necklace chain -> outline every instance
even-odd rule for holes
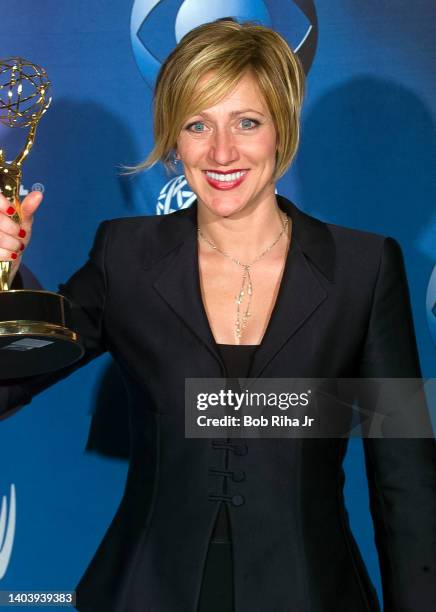
[[[237,344],[241,343],[242,336],[251,315],[251,308],[253,292],[253,286],[250,271],[251,267],[271,251],[271,250],[279,241],[288,228],[289,218],[285,213],[282,218],[282,229],[275,240],[249,263],[244,263],[227,252],[220,249],[213,241],[206,237],[198,226],[198,237],[208,244],[210,247],[224,256],[234,263],[243,268],[242,281],[241,287],[238,293],[235,297],[236,308],[235,337]],[[247,303],[243,312],[243,304],[245,296],[247,296]]]

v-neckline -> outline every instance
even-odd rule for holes
[[[332,283],[335,277],[335,245],[331,232],[325,223],[302,213],[282,196],[278,196],[277,200],[282,211],[293,219],[293,235],[288,251],[280,286],[270,318],[261,343],[254,352],[250,376],[256,377],[261,376],[270,363],[282,348],[299,330],[328,297],[328,290],[319,274]],[[190,208],[170,216],[160,227],[153,239],[160,247],[147,247],[143,267],[148,271],[156,262],[161,261],[158,274],[153,283],[154,289],[172,310],[222,366],[222,360],[209,325],[201,294],[198,259],[198,238],[196,230],[196,203]]]
[[[215,338],[207,313],[206,306],[204,302],[201,281],[199,259],[199,253],[198,240],[197,240],[195,264],[196,264],[196,269],[197,283],[202,311],[211,336],[216,346],[224,345],[227,346],[249,346],[258,348],[263,345],[266,337],[271,326],[271,321],[277,308],[281,294],[283,293],[283,281],[289,269],[289,262],[291,257],[291,253],[294,249],[294,241],[293,232],[294,224],[291,216],[285,211],[281,210],[287,215],[290,220],[291,230],[291,235],[287,250],[280,280],[273,306],[270,313],[267,325],[265,327],[264,332],[258,344],[238,344],[234,343],[230,344],[226,343],[218,343]],[[198,222],[196,222],[196,227],[198,227]]]

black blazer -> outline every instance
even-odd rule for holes
[[[352,535],[343,498],[344,475],[342,465],[347,446],[347,439],[259,439],[241,440],[185,439],[184,432],[184,384],[187,377],[220,377],[226,374],[209,326],[200,294],[196,226],[196,204],[170,215],[119,219],[101,223],[88,262],[59,289],[74,302],[74,322],[87,348],[81,362],[53,375],[37,377],[1,388],[3,413],[30,401],[33,395],[108,349],[121,369],[128,389],[130,418],[131,430],[131,458],[124,496],[107,534],[77,588],[77,609],[88,612],[196,612],[208,544],[221,498],[229,504],[234,560],[235,612],[365,612],[379,610],[376,595]],[[394,239],[324,223],[302,212],[283,197],[278,197],[280,208],[293,218],[293,236],[275,309],[250,371],[251,377],[420,377],[420,373],[406,279],[400,249]],[[436,455],[434,439],[365,439],[364,448],[371,506],[383,583],[385,612],[435,612],[436,603]],[[210,471],[224,466],[228,457],[227,477]],[[234,471],[243,471],[245,480],[233,479]]]

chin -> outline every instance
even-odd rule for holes
[[[224,197],[220,194],[218,195],[208,195],[203,198],[199,195],[199,199],[208,210],[214,214],[223,217],[228,217],[233,215],[244,209],[247,202],[246,202],[244,198],[236,196]]]

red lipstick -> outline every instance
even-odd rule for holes
[[[203,171],[206,179],[209,185],[216,189],[221,190],[227,190],[235,188],[239,186],[245,179],[249,171],[245,169],[234,169],[229,171],[221,171],[209,170]],[[219,175],[227,175],[239,173],[243,173],[239,177],[232,180],[219,180],[219,179],[209,175],[208,173]]]

